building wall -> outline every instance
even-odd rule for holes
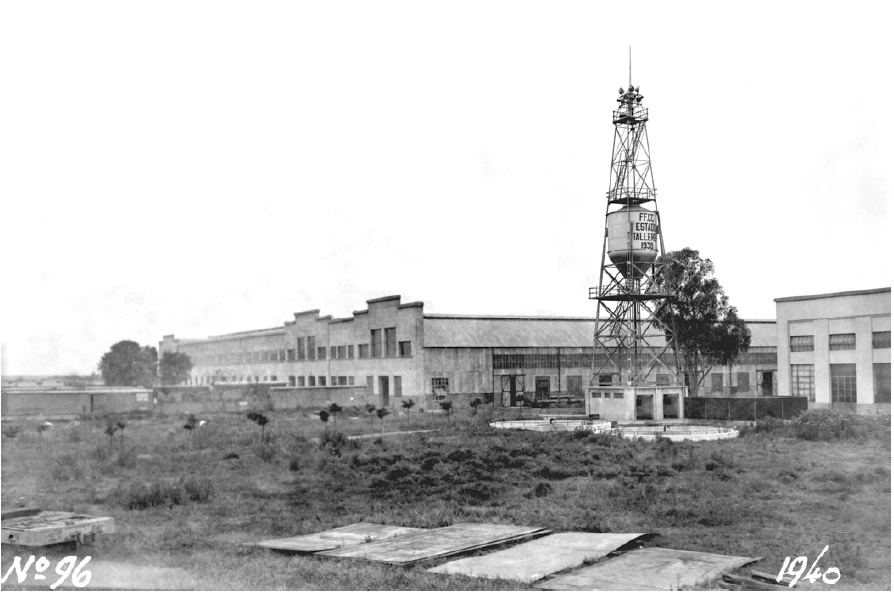
[[[783,395],[793,395],[792,365],[813,365],[814,379],[814,393],[810,400],[811,406],[820,407],[833,405],[831,364],[854,364],[856,371],[856,401],[853,408],[859,410],[868,409],[875,404],[875,387],[874,363],[891,365],[890,348],[873,348],[873,332],[890,332],[890,319],[891,305],[890,288],[867,291],[857,291],[823,295],[776,299],[778,348],[779,392]],[[854,349],[830,350],[830,335],[855,335]],[[792,337],[813,337],[813,350],[792,351]]]
[[[355,312],[351,318],[334,319],[330,316],[319,316],[319,310],[299,312],[281,328],[253,331],[198,340],[177,340],[173,335],[165,336],[160,345],[160,352],[183,352],[190,356],[194,365],[188,384],[224,386],[263,383],[285,387],[362,387],[368,394],[364,397],[390,407],[405,398],[422,399],[424,366],[422,302],[401,304],[399,295],[366,301],[368,309]],[[371,331],[376,331],[379,347],[373,348]]]
[[[25,391],[5,390],[0,395],[2,415],[4,419],[40,417],[55,418],[76,418],[83,415],[110,413],[119,413],[153,409],[152,389],[119,389],[111,388],[103,390],[91,390],[83,391],[50,389],[42,391],[29,390]]]

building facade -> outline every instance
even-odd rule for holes
[[[594,356],[593,337],[595,318],[507,316],[463,316],[425,313],[422,302],[402,303],[399,295],[367,300],[367,307],[346,318],[321,317],[319,309],[299,312],[281,327],[216,336],[199,340],[178,339],[173,335],[165,336],[158,347],[161,354],[168,351],[187,353],[194,363],[188,386],[234,387],[247,384],[263,384],[280,402],[311,406],[328,401],[357,406],[367,403],[388,407],[399,406],[402,399],[411,398],[424,409],[438,408],[438,401],[479,398],[498,407],[583,403],[584,390],[589,381]],[[776,395],[776,371],[775,326],[771,321],[748,322],[752,332],[752,351],[731,369],[719,369],[720,377],[710,382],[715,395]],[[670,378],[654,372],[650,379],[656,386],[669,385]]]
[[[835,407],[848,408],[861,412],[890,411],[891,377],[891,292],[889,288],[781,298],[776,298],[777,322],[778,366],[780,372],[779,393],[807,397],[812,408]]]

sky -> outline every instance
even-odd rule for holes
[[[650,110],[648,130],[666,250],[692,247],[711,260],[729,299],[745,319],[774,319],[776,297],[891,286],[888,204],[892,184],[890,14],[884,2],[633,3],[559,2],[234,2],[230,1],[46,2],[27,0],[0,3],[0,246],[3,256],[2,325],[3,375],[90,373],[113,343],[126,339],[154,345],[166,334],[190,338],[282,325],[295,312],[314,308],[341,318],[366,307],[366,300],[392,294],[424,302],[427,313],[596,316],[587,290],[598,283],[617,91],[628,82],[628,48],[632,46],[632,76]]]

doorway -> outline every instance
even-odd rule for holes
[[[525,375],[505,375],[501,377],[502,406],[509,407],[522,406],[524,403],[525,379]]]
[[[636,393],[636,405],[635,414],[637,420],[649,420],[653,419],[653,408],[654,394],[650,393]]]
[[[382,402],[382,407],[385,408],[389,407],[390,403],[389,380],[388,376],[379,376],[379,391],[381,396]]]
[[[402,376],[394,376],[393,380],[394,382],[394,395],[396,399],[400,399],[402,396]]]
[[[773,371],[758,371],[758,379],[762,396],[773,396]]]
[[[547,400],[550,396],[550,378],[546,376],[537,376],[535,379],[535,399],[540,400]]]

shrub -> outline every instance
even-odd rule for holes
[[[301,461],[300,457],[296,455],[292,455],[289,459],[288,466],[288,470],[292,472],[296,472],[300,470],[301,465]]]
[[[2,433],[3,436],[13,440],[22,430],[22,426],[12,425],[7,427],[3,428]]]
[[[257,447],[256,452],[258,458],[265,462],[271,462],[276,456],[276,447],[267,442],[263,442]]]
[[[212,481],[206,477],[198,477],[192,476],[183,481],[183,488],[189,500],[201,502],[207,501],[212,497],[214,490]]]
[[[541,482],[534,486],[526,497],[533,498],[531,497],[538,498],[546,496],[552,493],[553,489],[549,483]]]

